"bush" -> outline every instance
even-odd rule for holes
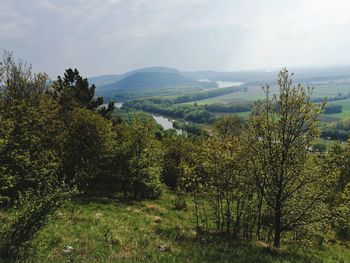
[[[49,216],[53,214],[64,202],[68,200],[75,191],[68,189],[66,185],[63,184],[59,186],[48,186],[42,190],[29,190],[23,194],[21,194],[14,210],[13,210],[9,221],[1,226],[0,233],[0,256],[4,259],[18,258],[19,257],[24,256],[28,243],[45,224]]]

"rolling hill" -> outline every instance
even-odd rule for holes
[[[174,68],[162,67],[150,67],[135,70],[117,75],[106,75],[89,78],[89,82],[96,85],[96,95],[105,97],[106,101],[113,100],[127,100],[144,97],[155,96],[179,95],[185,93],[200,92],[204,90],[217,87],[216,81],[241,82],[245,83],[249,87],[259,87],[264,84],[276,85],[276,76],[279,70],[261,70],[239,71],[227,72],[205,71],[180,71]],[[305,85],[316,86],[339,85],[348,84],[350,81],[350,66],[341,66],[337,67],[299,68],[291,69],[290,72],[294,72],[296,77],[295,82],[300,82]],[[253,99],[258,94],[251,94]],[[244,93],[245,97],[250,94]],[[208,80],[206,82],[201,80]]]
[[[174,95],[180,92],[188,92],[197,91],[218,86],[215,82],[202,82],[190,77],[185,76],[179,71],[175,69],[162,67],[153,67],[151,68],[146,68],[133,71],[120,75],[106,75],[89,78],[89,82],[96,85],[96,95],[100,96],[104,96],[106,100],[126,100],[139,97],[155,96],[160,95]]]

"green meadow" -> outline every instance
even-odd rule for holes
[[[306,243],[291,246],[287,244],[278,251],[261,242],[246,244],[223,239],[216,236],[202,236],[195,231],[194,217],[191,212],[191,201],[187,200],[187,208],[181,211],[175,209],[174,204],[175,195],[168,191],[157,201],[147,201],[123,202],[110,198],[80,199],[75,205],[71,203],[58,211],[56,217],[50,221],[48,225],[38,233],[36,237],[30,244],[34,252],[27,257],[28,262],[279,262],[283,263],[292,262],[350,262],[350,253],[349,244],[331,240],[319,247],[310,246]],[[3,218],[5,214],[0,214]]]

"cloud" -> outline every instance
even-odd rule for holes
[[[30,29],[33,24],[33,20],[29,17],[25,16],[23,16],[16,11],[14,6],[13,6],[12,2],[6,1],[4,1],[0,6],[0,36],[3,36],[7,38],[18,38],[24,36]]]
[[[177,67],[181,69],[202,69],[229,70],[268,67],[276,67],[282,65],[349,64],[350,55],[347,51],[350,41],[350,37],[347,31],[350,25],[350,3],[346,0],[292,0],[215,0],[104,0],[3,0],[0,9],[0,48],[9,49],[33,63],[38,70],[47,71],[54,76],[63,71],[66,67],[75,66],[85,73],[91,75],[122,72],[141,66],[160,65]]]

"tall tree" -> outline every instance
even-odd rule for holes
[[[247,149],[251,154],[250,161],[258,188],[273,216],[274,246],[279,248],[282,233],[311,223],[321,219],[322,215],[315,210],[316,205],[321,213],[323,186],[328,184],[330,179],[320,174],[313,154],[309,152],[312,141],[318,136],[318,118],[325,104],[315,104],[311,102],[312,88],[305,88],[299,84],[294,87],[292,77],[285,68],[278,74],[279,95],[270,96],[270,86],[264,86],[265,100],[255,106],[249,121]]]
[[[29,188],[36,188],[41,183],[53,177],[57,176],[58,169],[61,165],[60,154],[65,129],[59,115],[59,105],[49,97],[45,92],[47,87],[46,84],[47,78],[45,74],[32,75],[30,66],[22,62],[15,62],[11,53],[5,52],[2,63],[0,79],[0,117],[1,127],[7,130],[0,133],[0,141],[2,141],[2,146],[0,152],[0,160],[2,168],[0,174],[0,181],[4,182],[0,195],[6,196],[12,200],[17,197],[20,191],[24,191]]]
[[[118,145],[115,152],[115,162],[117,165],[116,169],[125,195],[133,195],[134,198],[158,198],[162,191],[162,184],[161,186],[160,178],[163,166],[163,151],[160,142],[156,137],[156,127],[154,121],[145,121],[143,122],[135,118],[130,124],[126,123],[119,124],[114,127],[116,135],[116,145]]]
[[[90,86],[87,79],[82,77],[77,69],[70,69],[65,70],[64,77],[58,76],[58,80],[54,82],[50,91],[54,98],[57,99],[62,106],[65,111],[69,111],[74,107],[78,107],[96,111],[100,112],[104,117],[110,117],[111,112],[114,110],[114,102],[109,103],[107,107],[101,107],[103,104],[103,97],[99,97],[95,98],[95,90],[96,88],[94,84]]]
[[[96,181],[98,177],[102,181],[103,179],[99,177],[103,175],[108,167],[104,167],[105,159],[108,158],[113,146],[112,124],[96,113],[86,109],[80,108],[76,108],[69,114],[68,125],[68,131],[67,138],[64,145],[63,160],[63,171],[64,173],[70,181],[75,181],[80,186],[80,190],[86,189],[87,186],[92,182]]]

